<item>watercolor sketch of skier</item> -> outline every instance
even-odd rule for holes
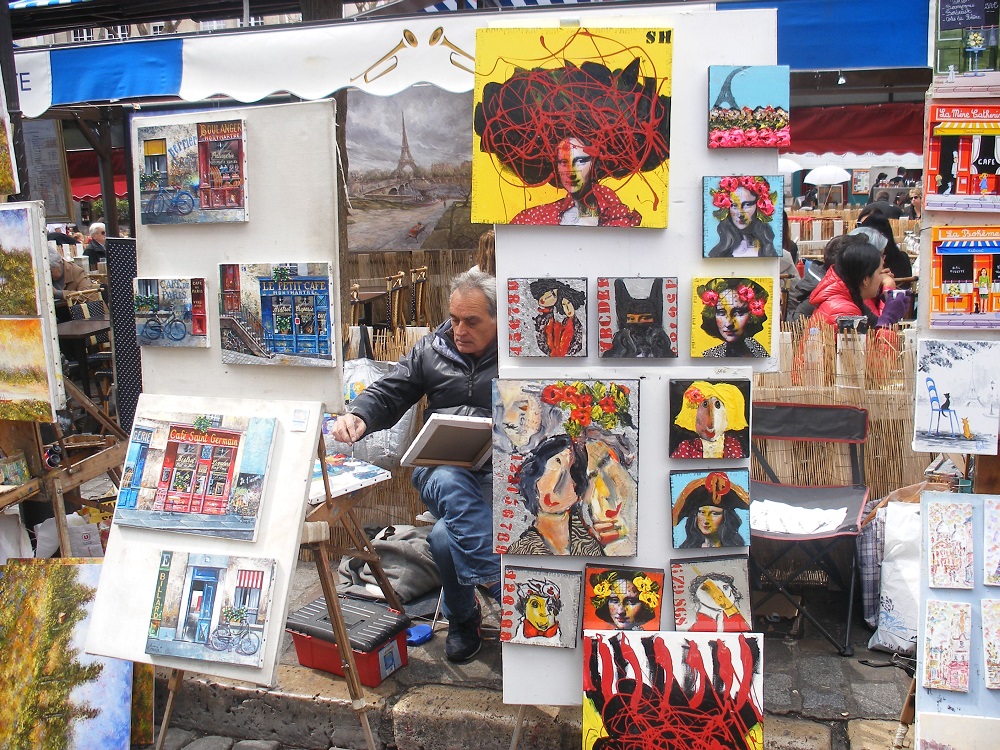
[[[974,584],[973,549],[973,514],[972,505],[968,503],[932,502],[927,505],[927,553],[929,569],[929,585],[934,588],[948,588],[971,589]]]
[[[926,606],[922,686],[927,689],[938,689],[959,692],[969,692],[970,648],[972,621],[971,604],[961,602],[929,600]]]

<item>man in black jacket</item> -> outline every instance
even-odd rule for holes
[[[425,416],[435,412],[471,416],[491,416],[492,380],[498,375],[496,278],[478,271],[468,271],[452,279],[448,321],[419,341],[390,374],[368,387],[350,404],[349,413],[335,422],[332,435],[341,442],[353,443],[368,433],[393,426],[424,394],[429,398]],[[450,620],[445,653],[450,661],[461,662],[471,659],[481,649],[481,611],[475,597],[475,585],[484,585],[498,601],[500,592],[500,556],[493,552],[492,524],[493,518],[492,466],[476,472],[453,466],[419,467],[413,472],[413,482],[426,506],[439,519],[427,539],[442,579],[444,614]]]

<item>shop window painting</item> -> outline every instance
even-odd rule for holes
[[[693,278],[691,341],[691,356],[715,358],[766,358],[771,356],[772,334],[771,312],[774,281],[772,277],[715,277],[717,278]]]
[[[508,305],[508,344],[511,357],[585,357],[587,353],[587,278],[514,278],[507,281]]]
[[[276,561],[269,558],[179,552],[163,550],[160,556],[145,650],[146,654],[260,667],[263,662],[265,634],[272,601]]]
[[[928,111],[928,131],[926,153],[924,203],[926,208],[936,210],[996,212],[1000,207],[1000,185],[998,171],[1000,159],[997,137],[1000,132],[1000,106],[976,104],[972,105],[931,102]]]
[[[730,380],[671,380],[669,385],[670,405],[669,456],[676,459],[733,459],[748,458],[750,454],[750,381],[745,379]]]
[[[597,280],[597,310],[600,356],[606,358],[677,358],[678,325],[677,321],[678,281],[676,277],[643,277],[625,278],[601,277]]]
[[[267,476],[277,422],[271,417],[240,417],[220,414],[164,413],[143,410],[141,406],[134,421],[123,470],[114,519],[120,525],[251,541],[255,540],[265,492]]]
[[[707,258],[756,257],[780,257],[782,245],[783,176],[744,176],[704,177],[704,234],[703,255]]]
[[[207,323],[207,278],[138,278],[133,280],[136,338],[141,346],[172,347],[209,347]]]
[[[790,66],[708,66],[709,112],[709,148],[775,148],[791,146],[789,121],[790,99]]]
[[[670,494],[672,507],[673,547],[679,549],[734,547],[747,547],[750,542],[750,514],[749,471],[745,469],[717,469],[701,471],[670,471]]]
[[[582,573],[575,571],[564,571],[513,566],[505,566],[503,575],[500,641],[504,643],[563,648],[576,648],[579,633]]]
[[[970,603],[950,601],[927,600],[925,611],[922,668],[922,688],[934,689],[969,693],[970,647],[972,632],[972,607]]]
[[[930,295],[930,328],[965,330],[972,329],[1000,329],[1000,228],[988,226],[934,226],[931,231],[932,241]]]
[[[665,227],[667,222],[672,42],[672,30],[555,28],[535,29],[490,28],[477,30],[473,158],[472,220],[481,223],[621,227]]]
[[[609,747],[675,747],[680,748],[709,747],[728,750],[757,750],[764,747],[763,704],[763,635],[746,633],[640,632],[615,632],[584,630],[583,709],[583,750],[598,750]]]
[[[748,557],[741,555],[679,560],[671,563],[671,584],[673,596],[674,622],[676,631],[715,632],[741,632],[751,630],[750,591],[748,573]]]
[[[533,555],[635,556],[637,547],[637,505],[639,397],[638,380],[607,381],[515,380],[494,380],[493,400],[494,548],[497,553]]]
[[[660,619],[663,596],[664,570],[588,565],[585,570],[584,581],[583,626],[584,630],[660,631]]]
[[[220,321],[223,362],[232,364],[331,367],[335,365],[332,324],[335,319],[331,301],[332,281],[330,263],[315,263],[247,264],[220,264]]]
[[[927,554],[930,587],[935,588],[973,589],[975,576],[973,542],[973,510],[971,504],[954,502],[928,502],[927,507]]]
[[[233,222],[248,221],[245,128],[243,120],[143,125],[137,128],[138,146],[135,176],[139,187],[140,219],[143,225]]]

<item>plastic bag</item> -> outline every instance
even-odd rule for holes
[[[915,654],[919,621],[918,608],[920,577],[920,547],[921,531],[920,508],[918,504],[894,502],[887,505],[885,513],[885,537],[884,554],[881,569],[881,582],[878,627],[868,643],[869,648],[887,651],[911,656]]]

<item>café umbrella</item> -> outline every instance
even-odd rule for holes
[[[851,180],[851,174],[841,167],[830,165],[815,168],[808,172],[803,179],[803,182],[814,185],[834,185],[849,181]]]

